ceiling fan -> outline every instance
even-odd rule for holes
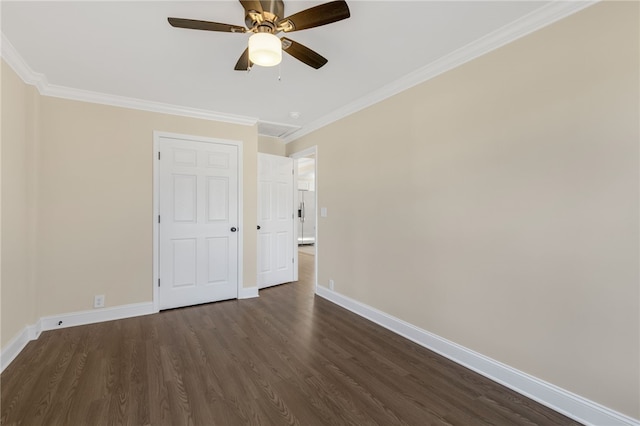
[[[320,68],[327,63],[327,59],[309,48],[286,37],[279,38],[275,35],[281,32],[287,33],[321,26],[342,20],[350,17],[350,12],[346,2],[342,0],[332,1],[304,10],[284,18],[284,0],[240,0],[246,14],[245,19],[246,28],[241,26],[206,21],[169,17],[168,21],[172,27],[220,32],[243,33],[252,33],[247,47],[235,65],[235,70],[249,70],[253,64],[264,66],[271,66],[276,65],[280,62],[283,51],[304,63],[316,69]]]

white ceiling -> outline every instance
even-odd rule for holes
[[[166,21],[169,16],[244,25],[244,11],[239,1],[82,1],[62,2],[2,1],[1,18],[3,38],[34,73],[44,74],[46,85],[140,100],[260,121],[260,133],[273,135],[300,128],[311,129],[332,120],[337,111],[348,111],[378,91],[434,65],[481,40],[495,39],[506,28],[525,28],[528,21],[540,27],[540,16],[551,21],[558,17],[548,12],[550,3],[537,1],[369,1],[347,0],[352,14],[349,19],[317,28],[290,33],[286,36],[326,56],[330,62],[318,71],[285,54],[281,66],[270,68],[254,67],[251,72],[234,71],[234,65],[246,46],[248,34],[201,31],[172,28]],[[323,3],[319,1],[285,1],[286,15]],[[292,118],[290,112],[299,112],[300,118]],[[522,35],[512,29],[510,37]]]

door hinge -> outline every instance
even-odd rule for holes
[[[158,215],[158,223],[161,223],[161,217],[162,216]]]
[[[158,287],[160,287],[160,279],[158,279]]]
[[[296,263],[294,261],[294,258],[292,258],[292,263]]]
[[[161,153],[159,152],[158,152],[158,159],[159,161],[161,157]]]

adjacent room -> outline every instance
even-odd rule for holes
[[[640,3],[633,1],[209,1],[31,2],[1,1],[0,294],[0,422],[4,425],[241,425],[245,424],[444,425],[640,425]]]

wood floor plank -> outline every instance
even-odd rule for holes
[[[227,301],[165,311],[159,314],[44,332],[37,341],[30,342],[1,376],[0,421],[2,425],[157,425],[161,426],[204,425],[299,425],[304,426],[329,425],[577,425],[572,420],[489,380],[334,304],[313,294],[313,255],[300,253],[299,281],[262,290],[256,299]]]

